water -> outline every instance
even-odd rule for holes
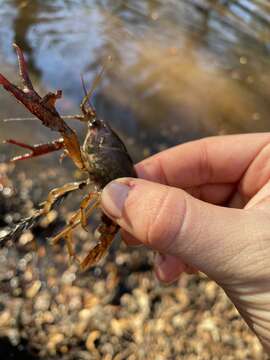
[[[42,94],[54,89],[63,89],[64,99],[58,103],[59,110],[64,114],[77,113],[83,95],[80,74],[84,74],[88,87],[110,55],[113,60],[95,93],[93,100],[99,115],[109,121],[125,140],[136,161],[150,154],[179,143],[204,136],[225,133],[263,131],[269,130],[269,72],[270,4],[263,0],[250,1],[246,0],[231,1],[205,0],[181,1],[172,0],[132,1],[56,0],[52,1],[1,0],[0,13],[0,70],[13,80],[17,80],[16,58],[11,45],[14,41],[21,46],[27,57],[32,79]],[[37,121],[0,124],[0,140],[12,136],[27,142],[45,142],[55,136]],[[1,89],[0,94],[0,118],[29,115]],[[84,134],[81,125],[73,123],[82,138]],[[15,150],[1,146],[2,155]],[[49,160],[45,158],[33,162],[46,165]]]

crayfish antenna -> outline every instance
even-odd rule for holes
[[[90,108],[90,109],[93,113],[93,116],[95,116],[95,112],[91,103],[90,100],[96,88],[100,82],[107,68],[109,60],[110,62],[112,58],[110,57],[108,57],[108,59],[104,65],[102,66],[101,71],[97,74],[89,91],[87,93],[87,91],[84,80],[82,74],[81,77],[82,84],[84,91],[85,95],[80,106],[84,115],[89,114],[89,111],[87,111],[86,106],[87,101]]]
[[[86,122],[89,120],[89,115],[91,115],[91,117],[95,117],[96,114],[95,113],[94,108],[90,101],[90,96],[91,98],[93,91],[91,91],[90,95],[87,91],[86,85],[82,74],[80,74],[83,90],[85,95],[80,106],[81,109],[84,115],[85,116],[78,117],[78,119],[84,122]],[[86,103],[88,103],[88,110],[86,107]],[[88,116],[86,116],[87,114]]]

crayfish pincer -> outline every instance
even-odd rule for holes
[[[31,217],[24,219],[18,224],[0,240],[0,244],[4,244],[9,240],[16,240],[22,232],[31,227],[40,217],[44,216],[66,196],[71,192],[94,184],[94,191],[89,191],[87,195],[82,199],[79,210],[73,214],[67,225],[60,233],[53,237],[52,242],[57,243],[61,238],[65,239],[70,257],[75,258],[72,241],[72,231],[79,226],[86,228],[89,216],[100,203],[100,191],[111,181],[120,177],[136,177],[136,173],[130,156],[123,142],[119,137],[104,120],[99,119],[90,101],[94,86],[88,93],[83,81],[85,95],[80,106],[82,114],[74,115],[74,119],[78,120],[87,124],[87,129],[84,144],[80,146],[76,132],[68,126],[55,108],[56,101],[61,98],[62,93],[59,89],[55,94],[51,92],[42,97],[36,92],[28,74],[26,61],[20,48],[14,44],[18,58],[20,74],[23,86],[19,88],[0,74],[0,85],[10,93],[47,127],[60,134],[60,138],[49,143],[36,145],[29,145],[13,139],[5,140],[6,143],[13,144],[31,151],[27,153],[16,157],[10,160],[15,162],[50,153],[55,151],[62,150],[72,159],[76,167],[85,174],[86,180],[66,184],[59,188],[53,189],[49,194],[47,199]],[[98,262],[106,252],[118,230],[118,226],[109,219],[106,215],[102,213],[101,224],[98,228],[100,234],[97,245],[91,249],[84,259],[80,262],[81,268],[84,270]]]

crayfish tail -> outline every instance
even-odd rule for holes
[[[87,255],[83,260],[80,265],[81,271],[85,271],[91,267],[96,265],[105,255],[109,248],[117,233],[119,228],[117,225],[114,224],[109,227],[103,226],[102,227],[102,232],[100,236],[98,244],[93,248],[91,249]]]

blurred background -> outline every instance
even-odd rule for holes
[[[136,0],[46,0],[0,0],[0,72],[14,82],[18,81],[17,59],[12,47],[13,41],[22,48],[27,59],[32,80],[41,94],[57,89],[63,89],[63,99],[57,103],[60,114],[77,114],[83,94],[80,75],[84,75],[88,88],[110,55],[112,60],[93,96],[93,101],[99,116],[105,119],[122,136],[135,162],[173,145],[206,136],[231,133],[268,131],[270,107],[269,65],[270,37],[270,3],[265,0]],[[144,250],[130,250],[118,242],[101,265],[83,274],[77,274],[75,267],[69,265],[65,250],[50,248],[44,239],[62,225],[72,209],[68,205],[62,211],[52,213],[48,219],[23,236],[18,248],[1,249],[0,257],[0,352],[13,357],[57,359],[242,359],[263,358],[261,347],[243,323],[227,299],[217,286],[202,276],[183,276],[176,285],[164,287],[156,282],[151,271],[151,254]],[[4,229],[30,213],[32,208],[45,198],[48,190],[76,177],[72,163],[66,160],[60,165],[57,154],[19,163],[16,168],[5,165],[7,159],[20,152],[15,147],[0,145],[0,225]],[[5,90],[0,90],[0,141],[12,137],[31,144],[45,142],[55,138],[54,134],[36,121],[3,122],[2,119],[30,116]],[[91,234],[79,232],[77,236],[79,253],[89,248]],[[86,130],[75,122],[70,122],[82,141]],[[38,240],[38,253],[33,252],[29,244],[34,237]]]

